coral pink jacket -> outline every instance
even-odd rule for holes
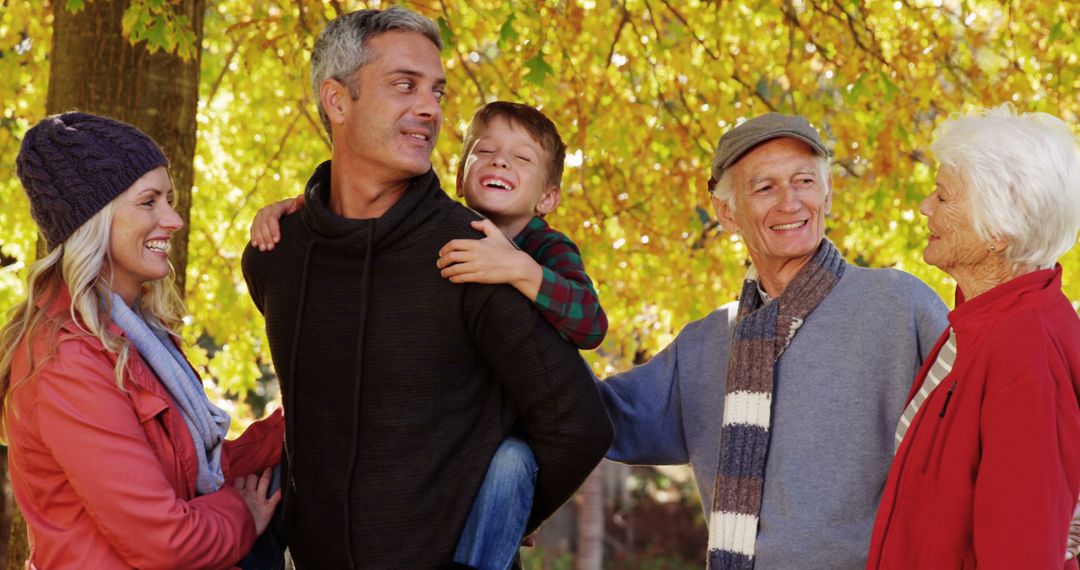
[[[1025,274],[958,305],[948,318],[957,336],[957,356],[952,369],[920,407],[892,463],[874,527],[867,567],[872,569],[949,568],[1076,568],[1076,561],[1064,562],[1066,535],[1080,488],[1080,319],[1061,289],[1061,265],[1054,269]],[[948,333],[944,334],[919,373],[911,394],[919,390]]]
[[[228,484],[236,477],[254,473],[279,463],[284,427],[280,411],[249,427],[239,439],[225,443],[222,462],[227,484],[218,492],[196,497],[197,462],[193,442],[176,405],[147,364],[132,351],[123,392],[116,387],[113,371],[117,356],[107,351],[96,338],[81,332],[66,314],[71,300],[64,289],[48,311],[62,322],[55,342],[41,332],[29,341],[37,362],[55,346],[55,355],[40,365],[38,373],[12,391],[6,420],[9,443],[9,462],[15,498],[27,522],[31,540],[31,564],[42,570],[57,568],[229,568],[251,549],[256,537],[253,519],[241,495]],[[25,339],[14,355],[11,378],[24,378],[29,370]]]

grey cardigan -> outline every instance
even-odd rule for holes
[[[910,387],[923,360],[947,324],[947,308],[938,296],[917,278],[897,270],[848,266],[840,281],[808,318],[778,362],[773,399],[772,428],[756,553],[756,568],[864,568],[874,518],[893,452],[893,435]],[[738,303],[730,303],[685,327],[674,342],[648,362],[599,384],[617,434],[607,458],[627,464],[691,464],[706,514],[710,507],[718,463],[728,348]]]

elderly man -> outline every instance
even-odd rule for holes
[[[824,234],[824,220],[831,204],[828,152],[817,131],[802,117],[768,114],[751,119],[726,133],[720,140],[712,163],[711,198],[725,230],[740,234],[752,261],[739,299],[686,326],[674,342],[647,363],[601,383],[601,392],[617,430],[609,459],[640,464],[691,464],[709,521],[709,568],[863,568],[876,510],[893,451],[896,426],[914,375],[946,324],[946,307],[933,291],[913,276],[892,269],[871,269],[848,265]]]
[[[294,560],[299,568],[440,568],[452,564],[456,544],[493,454],[512,426],[517,425],[539,464],[531,512],[500,512],[496,516],[529,518],[532,529],[569,497],[607,450],[612,432],[588,369],[576,351],[539,318],[528,300],[508,285],[454,284],[442,277],[436,264],[439,249],[451,239],[483,237],[468,226],[477,216],[450,199],[442,190],[429,162],[442,120],[440,101],[445,88],[438,29],[431,21],[399,7],[348,13],[330,22],[313,47],[311,77],[319,112],[333,143],[332,160],[319,164],[308,182],[302,210],[282,220],[282,241],[273,251],[262,253],[249,246],[242,265],[254,301],[266,318],[268,343],[282,384],[286,416],[285,477],[286,533]]]

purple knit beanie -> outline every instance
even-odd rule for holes
[[[50,251],[62,243],[77,229],[149,171],[169,164],[162,151],[149,136],[132,126],[109,118],[80,112],[69,112],[47,117],[27,131],[16,160],[17,174],[30,201],[32,216],[46,238]]]

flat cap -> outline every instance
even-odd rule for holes
[[[830,151],[826,147],[818,132],[804,117],[797,115],[787,115],[771,112],[753,118],[731,129],[720,138],[711,165],[711,177],[709,185],[710,191],[724,172],[755,146],[773,139],[788,137],[797,139],[806,143],[820,156],[831,156]]]

